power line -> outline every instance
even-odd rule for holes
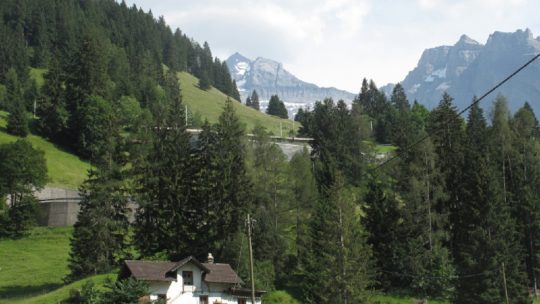
[[[485,98],[496,90],[536,60],[540,57],[540,52],[516,70],[507,77],[485,93],[479,98],[475,100],[468,106],[458,113],[457,114],[458,117],[470,109],[475,105],[481,102]],[[387,160],[373,168],[371,172],[377,171],[379,169],[387,165],[387,164],[400,157],[407,151],[419,144],[425,140],[430,137],[430,134],[426,134],[418,140],[408,146],[400,152],[396,154]],[[447,123],[448,121],[444,122]]]
[[[386,270],[378,270],[381,272],[394,275],[396,276],[405,277],[415,278],[432,279],[452,279],[467,278],[471,278],[491,275],[492,274],[498,272],[498,269],[494,269],[492,270],[488,270],[476,273],[460,275],[435,276],[427,275],[418,275],[398,272]]]

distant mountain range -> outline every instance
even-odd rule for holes
[[[334,88],[326,88],[302,81],[283,68],[282,64],[273,60],[259,57],[253,61],[238,53],[235,53],[226,60],[231,76],[235,79],[243,102],[251,94],[253,90],[256,90],[261,100],[261,105],[264,107],[272,95],[277,94],[285,103],[289,111],[289,118],[296,112],[298,108],[312,105],[315,101],[324,99],[330,97],[336,100],[342,99],[348,102],[354,100],[355,94]]]
[[[445,90],[455,99],[455,103],[461,110],[472,102],[473,95],[479,97],[522,65],[540,52],[540,37],[535,38],[529,29],[517,31],[513,33],[495,32],[490,35],[485,45],[478,42],[464,35],[452,46],[441,46],[424,50],[416,68],[409,72],[405,79],[401,82],[407,94],[410,101],[417,100],[431,109],[437,106]],[[540,60],[538,60],[521,72],[483,101],[481,105],[485,109],[490,109],[493,101],[499,93],[507,97],[510,110],[514,111],[521,107],[525,101],[529,102],[535,111],[536,115],[540,115]],[[391,84],[381,88],[388,94],[392,91],[393,85]]]

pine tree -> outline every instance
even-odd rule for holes
[[[7,95],[6,93],[9,115],[7,121],[6,131],[11,134],[22,137],[26,137],[29,133],[28,120],[26,115],[23,92],[23,89],[21,85],[16,71],[11,67],[6,76],[6,87]]]
[[[129,197],[125,178],[120,168],[116,163],[108,167],[103,166],[90,172],[89,177],[80,188],[81,199],[80,206],[81,207],[70,243],[71,248],[69,260],[69,271],[68,280],[75,280],[85,276],[108,272],[119,265],[122,260],[129,257],[129,251],[128,237],[129,233],[128,208]]]
[[[67,125],[68,113],[65,107],[62,77],[58,60],[54,58],[50,62],[49,70],[45,76],[45,82],[42,89],[42,95],[38,103],[36,111],[39,119],[37,125],[38,131],[44,136],[57,142],[61,142],[61,134],[66,131]]]
[[[249,107],[252,107],[252,102],[250,97],[248,96],[246,99],[245,105]]]
[[[6,131],[11,134],[21,137],[26,137],[29,132],[28,125],[28,121],[24,107],[23,103],[17,103],[13,105],[13,106],[7,120],[7,124]]]
[[[277,95],[272,95],[269,102],[266,112],[267,114],[276,116],[287,119],[288,117],[288,113],[283,102],[284,101],[281,101]]]
[[[453,104],[453,98],[445,92],[439,106],[430,113],[428,124],[428,132],[432,140],[437,157],[437,168],[443,176],[445,183],[446,192],[448,196],[446,200],[442,201],[436,206],[436,210],[442,214],[448,214],[449,219],[448,226],[444,229],[450,232],[451,238],[449,243],[453,258],[456,258],[457,249],[452,246],[457,236],[453,229],[457,227],[455,223],[459,223],[459,203],[461,199],[462,176],[462,172],[464,160],[463,143],[464,139],[463,121],[457,114],[456,108]]]
[[[372,282],[371,259],[371,251],[367,243],[367,236],[360,222],[360,212],[357,200],[358,196],[353,189],[344,185],[344,179],[338,175],[335,184],[323,194],[316,207],[314,215],[310,223],[312,241],[310,248],[304,289],[305,297],[308,303],[363,303],[367,302],[368,288]]]
[[[493,165],[497,163],[491,163],[487,142],[487,127],[481,110],[476,104],[471,110],[468,118],[464,169],[462,177],[464,181],[457,213],[454,234],[454,244],[456,262],[459,278],[456,291],[455,303],[502,303],[506,300],[501,269],[504,265],[509,300],[513,303],[531,303],[527,293],[526,276],[522,269],[520,251],[516,237],[515,226],[510,214],[509,206],[504,200],[499,182],[494,174]]]
[[[260,111],[260,105],[258,93],[257,93],[255,89],[252,93],[251,98],[251,106],[255,109],[259,111]]]
[[[249,180],[246,172],[245,161],[244,127],[240,122],[236,114],[231,100],[228,99],[216,126],[216,131],[219,139],[218,146],[220,150],[217,159],[217,163],[221,164],[221,170],[218,176],[217,191],[217,210],[220,210],[220,218],[216,226],[221,235],[220,235],[222,242],[217,249],[218,254],[223,252],[224,248],[243,222],[244,216],[250,205],[252,186]],[[226,259],[231,259],[235,257],[223,257]]]
[[[236,100],[240,102],[241,102],[241,97],[237,87],[236,80],[232,80],[232,88],[231,97]],[[230,75],[229,76],[230,78]]]
[[[211,82],[207,74],[208,73],[203,72],[200,77],[198,84],[199,88],[202,90],[206,90],[210,89],[211,85]]]
[[[187,193],[186,188],[189,178],[189,158],[190,150],[189,135],[185,129],[185,114],[176,76],[172,73],[168,73],[165,82],[166,99],[164,103],[155,105],[155,121],[150,127],[153,131],[153,136],[149,153],[145,160],[137,164],[137,191],[140,207],[136,215],[135,232],[135,244],[143,256],[152,256],[158,254],[165,254],[170,258],[188,254],[185,250],[188,246],[183,235],[178,234],[177,231],[182,229],[186,215],[183,211]]]
[[[523,107],[516,112],[512,121],[512,128],[515,143],[513,145],[517,151],[517,157],[511,164],[512,178],[510,186],[514,199],[517,203],[513,204],[515,216],[521,238],[522,247],[525,248],[525,260],[529,281],[529,285],[538,288],[540,257],[540,193],[538,192],[540,179],[540,160],[538,151],[540,151],[539,132],[539,125],[533,111],[527,102]]]
[[[2,226],[0,229],[0,236],[17,237],[23,236],[32,225],[36,216],[36,200],[33,194],[35,190],[39,190],[43,188],[47,181],[47,170],[44,153],[43,151],[34,149],[30,143],[24,140],[18,140],[12,143],[0,145],[0,187],[0,202],[4,203],[8,195],[10,199],[10,206],[4,219],[0,213],[0,221],[2,221]]]

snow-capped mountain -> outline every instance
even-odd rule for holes
[[[289,118],[296,112],[298,108],[302,107],[311,106],[314,102],[330,97],[337,101],[341,99],[347,102],[351,102],[354,98],[356,94],[334,88],[323,88],[316,85],[302,81],[283,68],[282,64],[273,60],[263,58],[259,57],[253,61],[238,53],[234,53],[226,61],[230,71],[231,75],[236,81],[243,102],[251,94],[253,90],[256,90],[260,98],[263,109],[271,95],[277,94],[289,110]]]
[[[534,38],[532,32],[528,29],[511,33],[495,32],[490,35],[485,45],[478,42],[464,35],[452,46],[441,46],[425,50],[422,55],[416,68],[408,73],[402,84],[410,100],[417,100],[430,108],[436,107],[445,90],[455,99],[455,103],[460,110],[469,105],[473,97],[482,95],[534,56],[540,52],[540,37]],[[481,105],[486,109],[490,109],[493,101],[499,92],[508,99],[509,108],[514,111],[521,107],[525,101],[529,102],[537,114],[540,114],[540,60],[537,60],[487,98]],[[387,93],[391,92],[393,86],[389,85],[382,89]]]

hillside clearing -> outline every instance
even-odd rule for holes
[[[72,189],[77,189],[87,177],[87,173],[90,168],[90,164],[82,160],[78,157],[66,151],[41,137],[31,134],[24,138],[29,141],[34,147],[43,150],[45,154],[47,165],[49,180],[48,186],[58,187]],[[0,144],[16,141],[18,137],[6,133],[5,130],[8,113],[6,112],[0,111]]]
[[[207,119],[211,123],[216,123],[223,110],[227,96],[213,87],[207,91],[201,90],[198,86],[198,79],[190,74],[182,71],[179,75],[183,99],[189,110],[196,115],[200,115],[203,119]],[[246,125],[246,131],[249,132],[258,124],[263,126],[275,135],[289,136],[289,132],[293,129],[293,123],[295,132],[299,127],[299,123],[295,123],[291,120],[283,119],[263,113],[233,100],[233,104],[240,121]]]

